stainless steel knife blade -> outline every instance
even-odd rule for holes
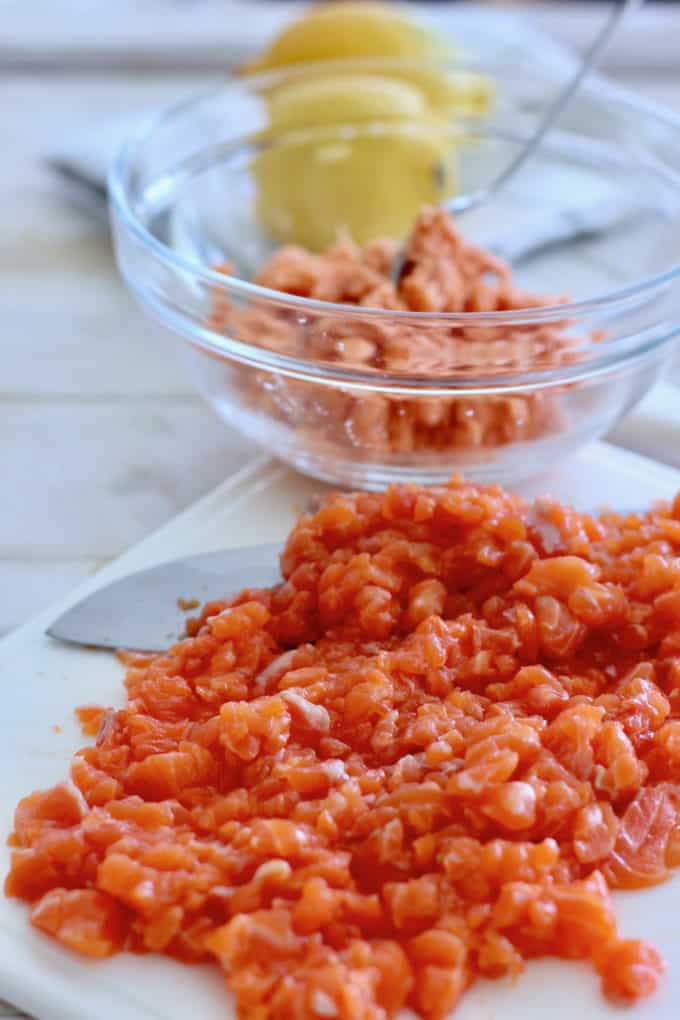
[[[62,641],[93,647],[147,651],[163,650],[181,637],[184,631],[187,615],[177,600],[197,600],[201,603],[225,597],[244,588],[270,586],[281,580],[278,564],[280,544],[264,544],[202,554],[165,563],[127,576],[99,589],[69,609],[48,627],[47,634]]]

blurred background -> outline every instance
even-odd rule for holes
[[[3,336],[3,360],[0,372],[0,429],[4,482],[0,510],[0,633],[10,629],[224,479],[255,453],[246,441],[233,439],[183,376],[161,340],[125,292],[116,274],[106,224],[82,203],[75,203],[47,159],[73,150],[102,152],[100,138],[111,139],[112,125],[207,87],[259,49],[303,5],[285,0],[31,0],[0,0],[0,117],[3,129],[2,195],[3,225],[0,234],[0,319]],[[648,3],[620,33],[603,62],[604,71],[614,81],[680,116],[680,2]],[[428,4],[408,3],[408,10],[436,20],[455,35],[458,20],[493,16],[497,37],[529,28],[550,35],[567,49],[582,49],[592,38],[608,6],[598,1],[475,4],[442,1]]]
[[[224,66],[255,45],[275,26],[282,24],[305,5],[297,0],[148,0],[120,0],[110,5],[98,0],[36,0],[28,5],[24,0],[4,0],[0,5],[3,21],[0,36],[1,68],[65,67],[64,60],[71,66],[99,68],[133,66],[174,66],[177,71],[212,63]],[[403,0],[403,5],[413,10],[433,11],[441,20],[461,9],[492,8],[517,12],[564,41],[577,46],[586,44],[601,11],[607,6],[602,0],[539,0],[489,0],[476,4],[455,0]],[[653,0],[638,13],[635,26],[624,30],[611,49],[606,65],[620,70],[678,68],[677,40],[670,37],[677,25],[678,0]]]

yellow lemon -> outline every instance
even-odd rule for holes
[[[405,234],[422,204],[437,202],[454,191],[455,171],[449,126],[444,119],[432,113],[421,91],[409,83],[376,76],[347,75],[293,83],[278,90],[270,99],[271,133],[268,143],[255,159],[258,219],[277,241],[297,243],[313,250],[322,250],[346,232],[360,245],[379,236],[399,237]]]
[[[339,74],[307,77],[281,85],[269,96],[269,117],[271,128],[276,131],[293,127],[318,126],[334,123],[349,123],[359,120],[405,118],[420,118],[429,114],[429,105],[420,87],[398,79],[363,73]]]
[[[295,243],[320,251],[345,231],[360,244],[379,236],[403,237],[423,204],[439,202],[455,191],[456,163],[450,119],[457,114],[483,114],[493,99],[493,84],[486,76],[444,66],[454,49],[386,4],[353,0],[314,8],[280,34],[260,58],[246,69],[250,72],[304,64],[299,77],[271,87],[262,94],[268,106],[270,130],[268,143],[253,161],[259,221],[277,241]],[[351,61],[371,57],[374,63],[358,66]],[[332,69],[318,62],[336,62]]]
[[[407,61],[381,61],[375,72],[408,82],[419,89],[432,109],[445,114],[482,115],[488,112],[492,105],[495,97],[495,86],[493,80],[485,74],[462,69],[437,68],[427,69],[414,62]]]
[[[391,135],[322,141],[294,140],[261,153],[257,158],[256,173],[258,185],[257,217],[274,239],[282,243],[296,243],[314,251],[322,251],[345,233],[360,245],[378,237],[401,237],[405,235],[422,205],[439,202],[454,191],[454,165],[441,146],[441,135],[436,126],[422,123],[400,136],[396,130]]]
[[[375,57],[405,57],[419,59],[435,59],[452,53],[451,43],[444,43],[431,32],[416,24],[389,5],[360,0],[336,2],[313,8],[279,34],[261,56],[245,68],[248,73],[258,72],[311,61]]]

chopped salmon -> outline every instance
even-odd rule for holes
[[[206,605],[186,638],[159,656],[127,656],[127,705],[119,711],[90,708],[82,716],[97,741],[74,756],[70,780],[23,798],[16,810],[6,894],[30,902],[32,924],[78,954],[101,958],[120,951],[164,953],[187,962],[211,961],[222,969],[242,1020],[385,1020],[406,1005],[426,1020],[444,1020],[478,977],[514,976],[533,957],[548,955],[590,962],[610,999],[628,1004],[655,992],[665,964],[653,946],[618,930],[610,889],[640,889],[669,879],[680,862],[680,641],[674,628],[680,569],[667,535],[680,520],[680,499],[642,515],[590,517],[545,500],[533,508],[497,487],[477,487],[456,478],[440,488],[394,487],[385,492],[332,495],[293,528],[282,555],[283,583]]]

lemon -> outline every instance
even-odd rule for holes
[[[360,245],[378,237],[401,237],[408,231],[419,208],[425,203],[436,203],[454,190],[454,164],[448,159],[441,124],[421,122],[400,133],[398,124],[383,134],[331,139],[325,138],[314,139],[313,129],[261,153],[257,158],[256,173],[258,186],[257,207],[258,219],[274,239],[282,243],[293,242],[315,251],[322,251],[346,233]]]
[[[269,100],[269,119],[273,131],[295,127],[342,123],[373,119],[412,118],[416,119],[429,115],[429,105],[423,92],[417,86],[404,81],[364,73],[305,78],[282,85],[273,92]]]
[[[440,68],[426,69],[408,61],[382,61],[376,73],[393,77],[407,82],[417,87],[424,96],[432,109],[445,114],[482,115],[488,112],[492,105],[495,97],[495,86],[493,80],[487,75],[466,70]]]
[[[313,8],[276,37],[264,53],[246,68],[247,73],[259,72],[312,61],[378,57],[402,57],[431,60],[452,54],[452,47],[442,42],[430,31],[414,23],[388,4],[350,0],[350,2],[336,2]]]
[[[281,33],[247,71],[263,71],[303,63],[299,77],[266,88],[263,94],[269,117],[268,142],[255,158],[256,210],[260,222],[276,241],[322,250],[346,232],[360,245],[379,236],[399,238],[407,232],[422,205],[440,202],[455,192],[456,160],[451,120],[457,113],[476,114],[487,110],[493,97],[493,83],[484,75],[445,67],[443,58],[452,54],[452,48],[386,4],[353,0],[316,7]],[[352,65],[357,58],[374,58],[370,64]]]
[[[426,69],[406,61],[380,61],[375,66],[356,68],[350,66],[340,74],[339,65],[330,72],[305,68],[304,77],[278,86],[270,94],[270,111],[272,124],[281,125],[289,118],[283,111],[294,106],[302,117],[319,117],[327,122],[335,116],[330,104],[342,78],[350,78],[357,83],[353,93],[356,116],[394,114],[394,107],[398,107],[403,116],[416,116],[424,112],[426,107],[443,114],[482,115],[490,110],[495,94],[494,83],[487,75],[462,70]],[[320,95],[319,103],[314,103],[313,94],[316,89]],[[323,86],[326,81],[333,83],[327,89]],[[343,117],[350,111],[343,107]],[[300,117],[296,115],[296,122],[300,124]],[[375,86],[372,79],[379,79]],[[386,110],[388,103],[393,108]]]

